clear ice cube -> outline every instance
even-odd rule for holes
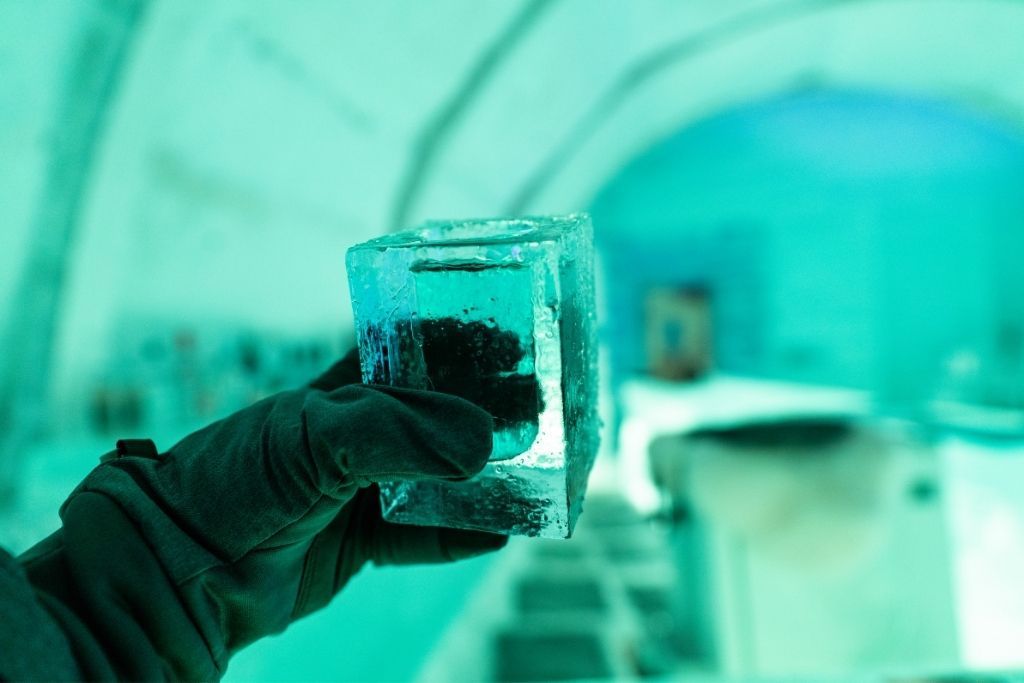
[[[397,523],[465,528],[529,536],[568,537],[581,510],[586,481],[597,451],[595,311],[594,307],[592,226],[587,215],[431,222],[415,230],[386,236],[350,248],[346,257],[364,382],[437,390],[461,396],[488,410],[495,419],[494,450],[483,472],[467,482],[412,482],[381,485],[383,517]]]

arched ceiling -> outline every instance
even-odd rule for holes
[[[509,63],[508,82],[536,80],[533,102],[501,87],[487,93],[448,150],[418,211],[424,215],[436,213],[442,206],[473,201],[457,188],[470,167],[480,185],[489,177],[488,194],[507,211],[552,211],[585,205],[604,179],[644,148],[676,129],[742,103],[809,86],[883,90],[951,100],[1022,127],[1024,120],[1024,3],[1005,0],[966,2],[959,0],[835,0],[828,2],[805,1],[732,4],[733,13],[710,24],[688,23],[681,9],[677,17],[649,17],[651,31],[631,50],[617,45],[588,64],[588,77],[563,90],[558,87],[565,74],[543,66],[551,57],[524,45],[523,53],[534,54]],[[486,161],[479,158],[496,129],[501,131],[501,145],[509,156],[500,155],[498,143]],[[516,110],[543,112],[537,117],[510,117],[507,110],[514,105]],[[624,20],[611,34],[622,34],[632,23]]]
[[[135,309],[166,316],[216,317],[295,329],[347,326],[350,319],[342,260],[348,244],[427,217],[572,210],[586,205],[602,182],[641,150],[682,126],[737,104],[812,85],[901,91],[953,100],[1017,123],[1024,106],[1024,4],[1018,0],[710,0],[695,2],[591,0],[525,0],[515,3],[476,3],[457,0],[359,2],[258,0],[216,0],[200,4],[151,0],[96,156],[81,213],[63,316],[61,356],[67,364],[97,359],[118,315]],[[32,30],[31,15],[8,27],[8,35]],[[83,13],[80,7],[49,2],[46,10]],[[58,82],[50,72],[39,74],[39,84]]]

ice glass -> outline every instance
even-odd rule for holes
[[[493,450],[484,471],[467,482],[424,481],[381,485],[383,518],[398,523],[477,529],[509,534],[557,538],[570,536],[581,507],[587,478],[597,452],[596,363],[592,228],[587,214],[562,216],[430,222],[418,228],[356,245],[346,253],[363,382],[441,391],[461,396],[488,411],[495,420]]]

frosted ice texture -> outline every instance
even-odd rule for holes
[[[467,482],[420,482],[383,485],[380,489],[384,518],[399,523],[478,529],[528,536],[568,537],[579,514],[587,478],[597,451],[596,378],[592,229],[588,215],[580,214],[557,217],[430,222],[420,228],[359,244],[348,251],[347,263],[364,382],[433,389],[459,395],[488,410],[495,419],[494,449],[484,472]]]

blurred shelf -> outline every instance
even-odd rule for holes
[[[652,513],[658,508],[660,497],[650,479],[648,453],[651,442],[660,436],[681,434],[706,427],[725,427],[790,418],[825,417],[862,417],[870,414],[871,404],[866,391],[726,375],[722,374],[691,383],[677,383],[648,379],[636,379],[625,382],[620,389],[620,403],[623,413],[618,444],[622,481],[627,498],[641,513]]]

